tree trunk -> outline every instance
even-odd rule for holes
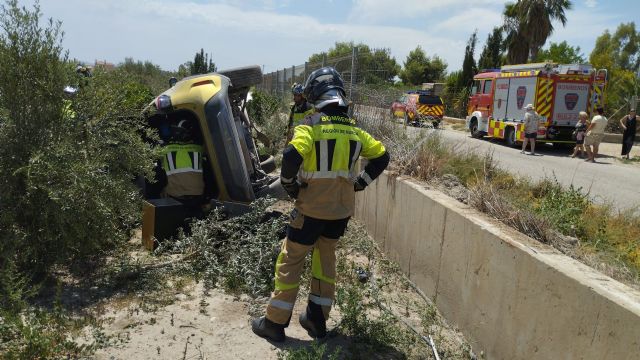
[[[539,50],[539,48],[535,46],[532,46],[530,50],[530,61],[532,62],[536,61]]]

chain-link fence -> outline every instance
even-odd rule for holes
[[[404,92],[403,88],[395,87],[394,83],[401,67],[383,50],[376,50],[359,53],[355,46],[350,55],[335,57],[322,56],[322,60],[315,62],[306,62],[300,65],[293,65],[264,75],[262,84],[257,89],[276,95],[285,97],[291,94],[290,90],[294,83],[303,83],[311,72],[325,66],[333,66],[341,75],[345,84],[345,88],[348,98],[355,103],[388,108],[394,100],[398,98]]]

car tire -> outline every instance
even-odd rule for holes
[[[257,85],[261,83],[263,78],[261,67],[258,65],[252,65],[254,66],[249,66],[230,69],[218,72],[220,74],[225,76],[229,78],[233,87],[237,89],[238,88],[245,88]]]
[[[478,129],[478,123],[477,119],[472,119],[470,122],[469,126],[469,130],[473,138],[481,138],[482,136],[481,132]]]
[[[505,134],[504,139],[507,146],[511,147],[515,147],[517,144],[515,130],[513,127],[507,127],[505,130]]]

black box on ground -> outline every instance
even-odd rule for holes
[[[149,199],[144,201],[143,208],[142,243],[146,249],[153,250],[158,242],[176,235],[179,227],[183,226],[186,215],[184,205],[178,201],[172,198],[163,198],[161,199]]]

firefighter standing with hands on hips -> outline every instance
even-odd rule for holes
[[[303,93],[303,85],[295,83],[292,87],[292,91],[294,102],[291,108],[288,125],[287,127],[286,138],[287,143],[292,139],[293,135],[293,128],[299,124],[305,116],[313,114],[314,110],[312,106],[308,103]]]
[[[285,341],[285,329],[289,324],[298,291],[301,275],[307,254],[312,251],[312,270],[311,287],[306,310],[299,317],[300,324],[314,339],[326,336],[326,322],[335,298],[336,256],[335,251],[338,240],[344,233],[355,206],[355,192],[364,190],[388,165],[390,158],[383,145],[369,134],[356,126],[355,121],[347,116],[348,105],[342,79],[333,67],[325,67],[311,73],[305,84],[304,93],[316,110],[314,114],[305,117],[295,129],[293,138],[283,152],[281,183],[289,195],[296,200],[285,239],[275,265],[275,288],[267,307],[265,316],[252,320],[252,330],[259,336],[278,342]],[[357,159],[361,156],[369,160],[363,171],[356,176]]]

